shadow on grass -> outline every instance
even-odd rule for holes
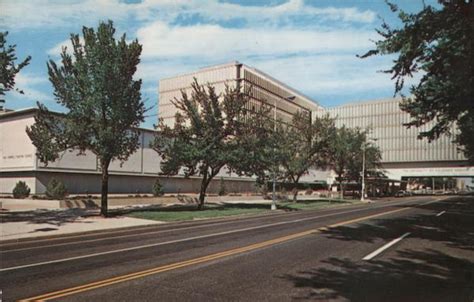
[[[303,199],[301,200],[297,200],[297,202],[292,202],[291,200],[287,201],[294,204],[311,204],[320,203],[339,204],[349,204],[354,202],[350,200],[334,199]]]
[[[180,196],[178,199],[184,204],[174,205],[164,205],[132,206],[125,208],[111,210],[109,215],[114,216],[127,215],[140,212],[145,213],[151,213],[192,212],[221,211],[223,212],[235,210],[270,210],[271,204],[247,203],[223,203],[219,204],[211,203],[207,203],[202,210],[197,210],[197,203],[194,197]],[[312,199],[310,200],[302,200],[295,203],[286,201],[277,201],[277,208],[281,211],[290,212],[304,210],[296,207],[298,205],[323,204],[348,204],[353,203],[350,201],[333,199]]]
[[[116,216],[123,215],[131,214],[137,212],[199,212],[214,211],[218,211],[245,210],[270,210],[270,204],[258,204],[236,203],[225,203],[223,204],[206,204],[202,210],[198,210],[196,205],[192,204],[178,205],[167,206],[159,205],[154,205],[138,207],[134,207],[119,209],[115,209],[110,211],[112,215]],[[289,207],[285,205],[278,205],[278,209],[286,211],[296,211],[299,209],[294,209]]]

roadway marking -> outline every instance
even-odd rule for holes
[[[444,214],[445,213],[447,212],[445,211],[441,211],[440,213],[436,214],[436,217],[438,217]]]
[[[399,237],[386,244],[380,248],[369,254],[363,258],[361,259],[366,261],[370,260],[378,255],[384,251],[397,243],[412,233],[408,232]]]
[[[149,244],[114,250],[66,258],[59,259],[36,263],[4,268],[0,269],[0,272],[14,270],[45,265],[58,263],[82,259],[105,255],[118,253],[153,247],[166,245],[213,237],[241,232],[282,225],[306,221],[343,214],[354,212],[362,211],[367,209],[356,209],[358,210],[353,210],[310,217],[287,221],[279,222],[233,230],[210,234],[191,237],[156,243]]]
[[[348,213],[364,211],[366,208],[361,209],[357,209],[317,216],[304,218],[293,220],[274,223],[228,231],[179,239],[162,242],[143,245],[120,249],[83,255],[47,261],[23,265],[4,268],[0,268],[0,272],[9,271],[52,264],[65,262],[105,255],[112,254],[159,246],[190,241],[194,240],[214,237],[248,231],[276,226],[301,222]],[[406,207],[400,209],[367,216],[360,218],[351,220],[348,222],[353,223],[390,213],[411,209],[411,207]],[[339,223],[328,226],[330,228],[348,224],[346,221],[342,223]],[[439,200],[434,200],[420,205],[430,204]],[[383,206],[379,208],[385,207]]]
[[[377,217],[411,209],[410,207],[388,211],[342,222],[325,227],[305,231],[257,243],[238,248],[233,249],[183,261],[133,273],[123,275],[74,287],[48,293],[20,300],[21,301],[45,301],[75,294],[107,286],[156,274],[189,266],[212,261],[222,258],[247,252],[301,238],[313,234],[319,233],[333,227],[341,226]]]
[[[131,234],[125,235],[112,236],[104,238],[90,239],[79,241],[36,246],[24,248],[5,250],[0,251],[2,254],[21,251],[53,247],[69,245],[74,245],[121,238],[136,237],[138,234]],[[255,220],[260,218],[261,216],[256,217],[250,217],[229,219],[223,222],[219,222],[201,225],[194,225],[186,227],[163,230],[144,232],[139,235],[147,235],[165,233],[176,231],[192,229],[197,228],[195,229],[230,224],[236,222],[240,222],[241,219]],[[105,235],[111,233],[121,233],[144,229],[145,230],[152,227],[148,226],[144,228],[137,228],[133,230],[122,230],[114,232],[88,234],[69,236],[66,238],[56,238],[40,239],[38,242],[65,240],[72,238],[96,236]],[[389,205],[378,206],[373,208],[382,208],[394,205],[403,204],[407,202],[391,201]],[[8,243],[0,246],[4,247],[14,245],[18,243]],[[296,215],[302,213],[287,213],[285,217]],[[25,241],[23,242],[18,242],[21,244],[27,244],[36,241]],[[323,209],[320,211],[327,211],[334,210],[334,208],[327,209]],[[365,208],[353,210],[356,211],[363,211]],[[354,207],[365,206],[356,204]],[[279,216],[270,216],[274,218]]]
[[[260,219],[264,214],[252,217],[245,217],[226,219],[222,222],[204,224],[187,226],[188,227],[175,228],[164,230],[152,231],[141,233],[139,235],[147,235],[192,229],[196,229],[224,225],[242,221],[243,220],[251,220],[249,221]],[[74,245],[99,241],[115,239],[119,238],[136,237],[136,232],[135,234],[112,236],[103,238],[89,239],[73,242],[69,242],[22,248],[0,251],[2,254],[13,252],[45,248],[68,245]],[[55,238],[39,239],[38,242],[65,240],[72,238],[106,235],[110,233],[120,233],[140,230],[144,229],[145,230],[152,227],[148,226],[144,228],[136,228],[132,230],[122,230],[114,232],[105,232],[90,234],[85,234],[72,236],[68,236],[64,238]],[[285,217],[298,215],[303,213],[299,212],[296,213],[292,213],[266,214],[270,217],[279,217],[284,215]],[[36,241],[29,240],[29,241],[10,243],[2,245],[0,244],[1,247],[9,246],[19,244],[28,244]],[[336,208],[320,209],[321,212],[335,210]],[[350,207],[359,207],[364,205],[355,204]],[[357,211],[361,211],[365,209],[357,209]],[[387,206],[385,206],[376,208],[382,208]]]

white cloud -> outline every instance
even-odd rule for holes
[[[73,1],[45,0],[20,1],[12,0],[2,0],[0,15],[0,25],[7,28],[21,29],[30,28],[66,26],[79,22],[86,25],[99,20],[110,19],[118,21],[130,18],[136,18],[147,21],[160,20],[169,23],[180,17],[193,16],[197,15],[206,21],[226,21],[234,19],[241,19],[250,24],[264,23],[277,24],[291,24],[291,18],[309,17],[316,22],[337,20],[347,22],[369,23],[374,21],[376,14],[369,10],[362,11],[353,7],[317,7],[305,4],[303,0],[290,0],[280,5],[246,6],[220,2],[216,0],[193,0],[189,1],[179,0],[174,1],[164,0],[146,0],[140,3],[134,3],[128,4],[118,0],[77,0]]]
[[[25,93],[21,94],[15,91],[11,91],[6,93],[6,105],[8,108],[27,107],[35,106],[35,103],[38,101],[42,102],[47,101],[52,99],[52,95],[48,95],[41,90],[40,87],[44,87],[45,83],[47,85],[48,80],[46,76],[35,75],[35,74],[21,72],[16,75],[15,79],[16,85],[14,86]]]
[[[325,31],[284,28],[225,28],[218,25],[198,25],[182,27],[178,26],[169,26],[162,22],[155,22],[138,30],[137,35],[138,39],[143,45],[143,57],[149,58],[197,57],[230,60],[238,56],[257,55],[261,56],[270,55],[280,55],[296,53],[315,53],[341,51],[352,51],[369,48],[373,44],[368,40],[376,36],[373,31],[339,30]]]
[[[57,44],[53,47],[48,50],[47,49],[47,54],[53,56],[59,56],[62,52],[62,48],[65,47],[67,48],[67,52],[71,54],[73,49],[72,44],[70,39],[67,39]],[[82,36],[80,36],[79,39],[82,44],[84,43],[84,40]]]
[[[290,0],[279,5],[247,6],[213,0],[175,1],[146,0],[136,6],[138,16],[149,20],[156,19],[156,15],[163,11],[168,12],[175,16],[180,14],[191,15],[198,15],[206,19],[214,21],[226,21],[234,19],[243,19],[250,23],[265,22],[279,22],[283,20],[287,20],[292,17],[317,17],[321,20],[338,20],[348,22],[359,22],[366,23],[374,21],[376,14],[369,10],[361,11],[356,8],[343,8],[327,7],[321,8],[308,5],[302,0]]]
[[[79,21],[83,24],[90,22],[99,20],[110,19],[119,20],[126,17],[128,13],[128,6],[115,0],[90,0],[78,1],[40,0],[26,1],[2,0],[0,15],[0,25],[8,28],[12,28],[16,30],[28,28],[51,27],[65,26],[73,24],[75,26],[75,22]]]

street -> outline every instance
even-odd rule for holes
[[[294,211],[256,217],[246,217],[163,224],[96,233],[3,244],[1,251],[1,279],[2,301],[32,300],[97,301],[278,301],[301,300],[342,301],[474,301],[474,199],[470,197],[427,196],[402,198],[398,200],[345,206],[315,211]]]

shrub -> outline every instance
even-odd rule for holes
[[[18,181],[15,186],[12,193],[13,193],[13,197],[16,198],[22,199],[28,197],[30,193],[30,189],[24,181]]]
[[[164,190],[162,185],[159,180],[160,179],[157,179],[154,184],[152,190],[153,196],[157,197],[159,196],[163,196],[164,194]]]
[[[313,194],[313,190],[310,188],[309,188],[305,191],[305,195],[312,195]]]
[[[257,193],[260,194],[265,197],[266,196],[268,195],[268,188],[266,183],[257,183],[256,186]]]
[[[221,177],[220,181],[220,185],[218,194],[219,196],[223,196],[226,195],[226,189],[224,181],[225,180]]]
[[[64,199],[64,198],[67,194],[67,189],[65,185],[60,181],[59,181],[53,177],[49,182],[46,188],[46,196],[51,199]]]

